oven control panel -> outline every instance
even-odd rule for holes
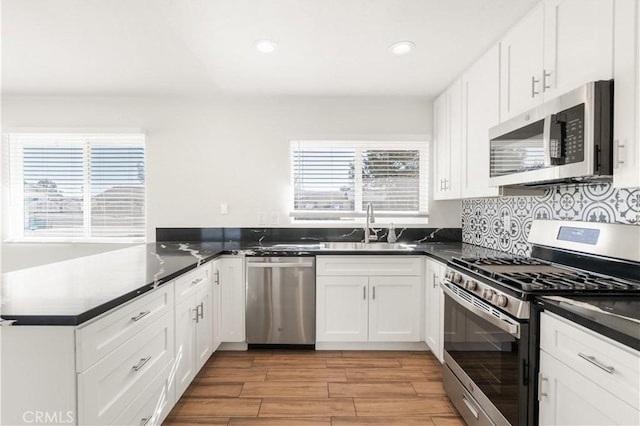
[[[445,275],[445,280],[462,288],[480,298],[484,300],[488,303],[518,318],[523,319],[529,318],[529,303],[518,298],[504,293],[488,284],[455,270],[448,268]]]

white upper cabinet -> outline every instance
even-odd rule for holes
[[[640,8],[638,0],[615,0],[614,86],[614,186],[620,188],[640,186],[640,51]]]
[[[501,56],[502,60],[501,67],[501,79],[500,86],[501,100],[500,104],[501,112],[501,122],[540,103],[542,99],[542,79],[544,36],[544,5],[541,3],[527,15],[507,33],[500,43]]]
[[[499,123],[499,82],[500,50],[498,44],[483,55],[462,77],[462,113],[461,172],[461,194],[463,198],[494,196],[498,195],[498,188],[489,186],[489,129]]]
[[[503,121],[525,111],[559,95],[574,89],[590,81],[613,78],[613,32],[614,0],[546,0],[537,6],[507,33],[501,43],[501,92],[500,119]]]
[[[461,194],[461,166],[460,162],[461,154],[462,124],[462,84],[459,78],[434,102],[434,143],[435,157],[434,166],[434,200],[459,199]]]
[[[543,90],[545,100],[552,98],[572,90],[590,81],[613,79],[613,27],[614,0],[547,0],[544,4],[545,23],[544,30],[544,59]]]

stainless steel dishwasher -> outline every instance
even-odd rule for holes
[[[248,345],[268,345],[272,344],[293,345],[315,345],[315,257],[247,257],[246,262],[247,296],[246,303],[246,337]]]

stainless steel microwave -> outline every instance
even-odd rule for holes
[[[577,182],[607,178],[611,177],[613,169],[613,80],[592,82],[547,102],[532,110],[508,120],[494,127],[489,130],[490,146],[490,177],[489,182],[491,186],[547,186],[560,183]]]

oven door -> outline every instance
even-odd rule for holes
[[[527,424],[528,323],[519,322],[469,293],[449,282],[444,282],[442,286],[445,294],[444,313],[444,358],[446,366],[454,374],[462,389],[457,393],[468,393],[459,402],[452,399],[463,416],[467,410],[468,424],[482,424],[478,415],[486,414],[493,424]],[[481,409],[473,409],[476,402]]]

